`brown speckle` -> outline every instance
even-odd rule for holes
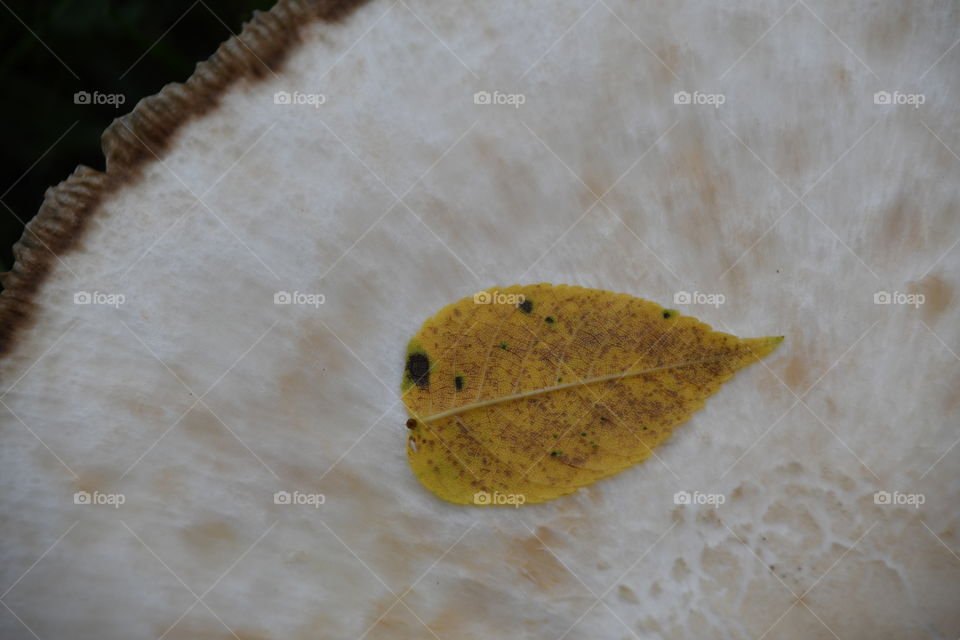
[[[629,587],[625,585],[619,585],[618,590],[618,594],[621,600],[633,604],[640,604],[640,601],[636,593]]]
[[[788,387],[796,392],[800,391],[808,373],[806,364],[801,355],[796,355],[788,361],[785,369],[783,378]]]
[[[924,302],[919,309],[924,321],[929,324],[936,321],[940,316],[950,305],[953,295],[952,289],[949,283],[939,276],[931,274],[921,280],[910,284],[908,289],[909,293],[924,295]]]

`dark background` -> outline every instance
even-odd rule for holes
[[[103,171],[100,135],[113,119],[130,111],[141,98],[157,93],[166,83],[186,81],[197,63],[209,57],[220,43],[239,31],[255,9],[270,9],[275,0],[0,0],[0,40],[3,50],[0,67],[4,97],[2,103],[5,144],[0,182],[0,272],[12,267],[12,246],[23,234],[23,225],[38,212],[45,189],[66,179],[79,163]],[[79,91],[122,94],[126,100],[118,107],[107,104],[74,104],[74,94]]]

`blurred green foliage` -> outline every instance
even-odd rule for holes
[[[269,9],[275,0],[0,0],[0,40],[3,44],[0,69],[4,90],[2,102],[5,142],[0,188],[0,271],[12,267],[12,245],[21,237],[24,224],[37,213],[46,188],[65,179],[79,163],[103,170],[104,162],[100,147],[100,135],[113,119],[131,110],[139,99],[157,93],[166,83],[186,80],[196,63],[209,57],[221,42],[240,30],[255,9]],[[124,103],[118,107],[108,104],[74,104],[75,92],[124,95]]]

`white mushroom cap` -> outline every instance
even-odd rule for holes
[[[281,2],[229,41],[183,85],[170,85],[105,132],[106,173],[81,167],[48,195],[22,242],[1,298],[0,521],[0,637],[136,638],[491,637],[956,637],[960,539],[957,375],[960,203],[956,7],[945,1],[910,10],[895,3],[566,3]],[[406,340],[438,308],[483,287],[545,281],[609,289],[660,301],[738,335],[788,335],[778,354],[733,381],[649,462],[562,500],[517,510],[477,510],[445,504],[419,486],[406,464],[406,413],[398,397]],[[674,503],[681,492],[723,498],[723,505]]]

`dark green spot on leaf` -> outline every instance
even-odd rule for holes
[[[425,388],[428,386],[429,378],[430,362],[425,353],[411,353],[408,358],[406,368],[410,380],[420,388]]]

